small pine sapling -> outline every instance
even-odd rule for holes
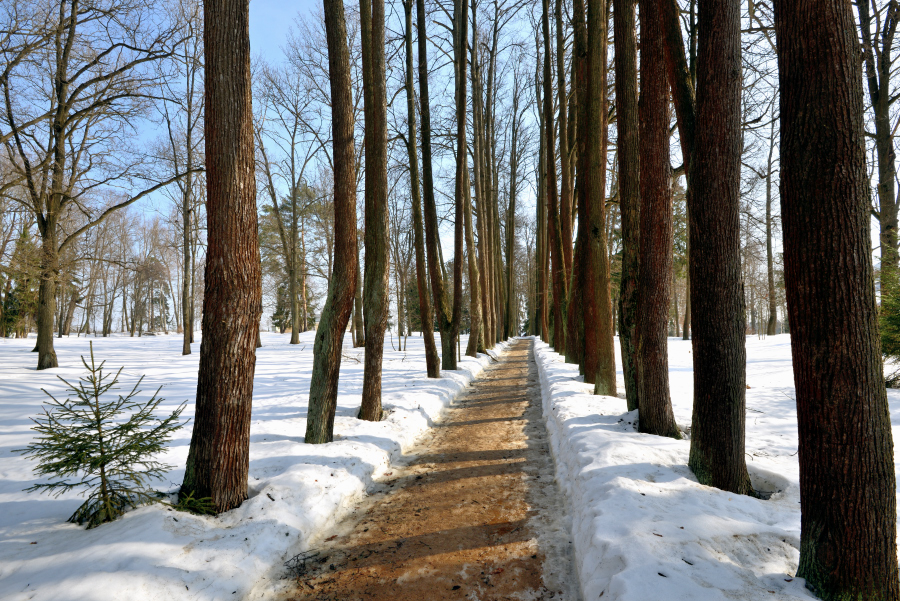
[[[58,496],[72,489],[83,489],[87,499],[68,520],[91,528],[118,518],[126,509],[158,501],[160,497],[146,486],[151,479],[160,479],[172,466],[155,461],[154,456],[161,452],[173,433],[183,425],[178,420],[185,403],[165,418],[156,418],[155,411],[163,399],[158,396],[161,386],[146,403],[136,400],[143,375],[127,395],[112,399],[104,396],[117,385],[122,368],[113,375],[104,372],[105,361],[96,365],[91,343],[90,366],[82,355],[82,361],[88,373],[76,386],[58,376],[76,397],[60,401],[47,391],[42,389],[52,400],[50,407],[44,406],[42,416],[31,420],[36,424],[32,429],[41,434],[28,447],[16,451],[38,459],[35,474],[52,476],[51,481],[30,486],[26,492],[46,492]]]

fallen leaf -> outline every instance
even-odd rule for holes
[[[331,541],[337,538],[338,535],[332,535],[332,536],[325,539],[326,542]]]

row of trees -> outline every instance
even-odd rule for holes
[[[878,334],[869,222],[873,210],[881,225],[882,290],[889,294],[895,284],[897,241],[892,238],[894,157],[889,118],[891,55],[898,5],[857,2],[858,22],[848,2],[776,2],[773,9],[752,3],[744,15],[738,0],[697,0],[684,10],[677,0],[615,0],[612,5],[615,58],[615,101],[607,103],[607,2],[574,0],[571,68],[566,68],[559,1],[556,5],[557,88],[554,96],[550,2],[544,0],[542,13],[543,69],[535,78],[543,89],[538,201],[537,287],[534,298],[534,330],[580,368],[597,393],[615,393],[615,378],[604,373],[613,339],[606,254],[590,250],[605,247],[605,148],[609,116],[616,119],[616,198],[621,217],[622,248],[618,320],[628,407],[639,410],[641,432],[681,438],[672,410],[668,385],[667,344],[674,271],[673,173],[685,176],[687,295],[694,365],[694,400],[689,465],[699,482],[738,494],[754,494],[744,459],[748,279],[754,251],[749,233],[754,212],[748,197],[756,186],[765,190],[766,333],[776,332],[773,187],[780,178],[784,240],[784,282],[792,341],[799,424],[802,521],[799,575],[824,599],[897,599],[896,495],[891,434]],[[870,203],[863,96],[863,63],[875,122],[874,142],[879,188],[876,203]],[[682,165],[674,168],[670,140],[676,131]],[[573,250],[571,202],[577,202],[579,228]],[[759,103],[759,90],[767,87],[779,102]],[[751,286],[750,319],[762,314]],[[749,163],[750,177],[742,178],[742,165]]]

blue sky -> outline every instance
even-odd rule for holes
[[[296,0],[292,1],[278,0],[250,0],[250,27],[251,51],[254,56],[260,55],[271,61],[280,61],[282,56],[281,49],[287,38],[288,31],[293,24],[298,13],[307,13],[311,12],[321,5],[321,0]]]

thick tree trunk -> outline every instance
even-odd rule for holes
[[[882,370],[869,235],[869,189],[865,151],[859,50],[850,3],[835,0],[774,3],[781,99],[781,189],[786,285],[798,416],[801,508],[801,540],[798,574],[824,600],[863,599],[900,600],[898,581],[895,471],[890,417]]]
[[[56,218],[47,219],[42,229],[41,276],[39,287],[39,292],[37,322],[37,342],[34,350],[38,353],[38,362],[37,369],[40,370],[59,367],[53,343],[53,319],[56,302],[56,283],[59,276],[59,259],[56,226]]]
[[[544,45],[543,82],[543,113],[545,136],[545,148],[547,219],[548,236],[553,290],[553,326],[552,345],[557,353],[565,356],[565,321],[566,309],[565,305],[568,287],[561,233],[555,151],[555,131],[554,122],[549,15],[549,0],[543,0],[543,10],[542,21]]]
[[[455,370],[457,366],[457,356],[454,347],[456,342],[454,333],[451,304],[444,280],[444,267],[441,260],[440,239],[434,189],[432,157],[430,103],[428,80],[429,68],[427,54],[426,22],[424,0],[416,0],[418,36],[418,59],[420,99],[420,108],[422,120],[423,199],[428,268],[436,318],[441,336],[441,365],[443,369]]]
[[[639,393],[639,427],[641,432],[676,438],[682,438],[675,421],[669,393],[667,336],[670,305],[673,242],[672,199],[668,115],[668,94],[664,60],[664,42],[654,0],[640,0],[641,82],[639,107],[640,191],[641,196],[639,245],[640,267],[638,282],[637,331],[637,365]]]
[[[586,123],[592,124],[588,127],[586,151],[587,157],[586,190],[589,223],[586,267],[588,283],[584,293],[585,319],[585,381],[594,383],[594,394],[616,396],[614,344],[605,204],[606,195],[607,115],[607,17],[606,2],[602,0],[588,0],[588,86],[587,97],[588,107]]]
[[[381,396],[382,363],[385,331],[389,312],[389,227],[387,197],[387,133],[384,37],[384,0],[360,0],[361,12],[363,67],[365,100],[364,110],[365,122],[365,248],[364,299],[366,339],[362,401],[359,418],[370,421],[379,421],[382,415]]]
[[[249,26],[249,0],[224,0],[207,5],[204,18],[205,78],[206,103],[205,112],[208,236],[203,323],[194,426],[181,495],[193,494],[195,498],[211,497],[217,511],[225,511],[240,505],[248,495],[249,439],[256,346],[261,308],[261,271],[257,229],[256,192],[251,93]]]
[[[641,220],[640,169],[640,155],[638,132],[637,43],[635,33],[634,0],[615,0],[613,15],[616,70],[616,129],[618,133],[618,172],[619,206],[622,216],[622,276],[619,288],[619,343],[622,353],[622,370],[625,382],[625,396],[629,412],[639,407],[639,397],[637,377],[637,330],[638,276],[640,268],[640,232]]]
[[[427,273],[418,165],[418,157],[416,149],[416,121],[415,98],[413,84],[413,53],[412,12],[413,0],[404,0],[405,24],[406,80],[408,131],[407,147],[410,166],[410,172],[412,203],[412,214],[416,267],[416,280],[422,331],[424,337],[427,373],[429,378],[440,378],[440,358],[437,352],[433,330],[433,318],[432,305],[427,283]]]
[[[355,155],[353,133],[353,106],[349,54],[343,4],[342,0],[324,0],[324,13],[328,49],[330,84],[332,103],[332,125],[334,168],[334,207],[335,247],[333,269],[329,284],[328,294],[315,337],[313,370],[311,379],[307,427],[305,442],[316,444],[332,441],[343,338],[353,305],[357,285],[358,265],[358,252],[356,218],[356,192]]]
[[[692,344],[694,359],[694,398],[689,465],[701,483],[740,494],[752,494],[744,456],[746,382],[745,313],[741,266],[740,233],[741,85],[740,0],[701,0],[698,4],[698,68],[695,141],[691,164],[689,204],[691,306],[693,326]]]

